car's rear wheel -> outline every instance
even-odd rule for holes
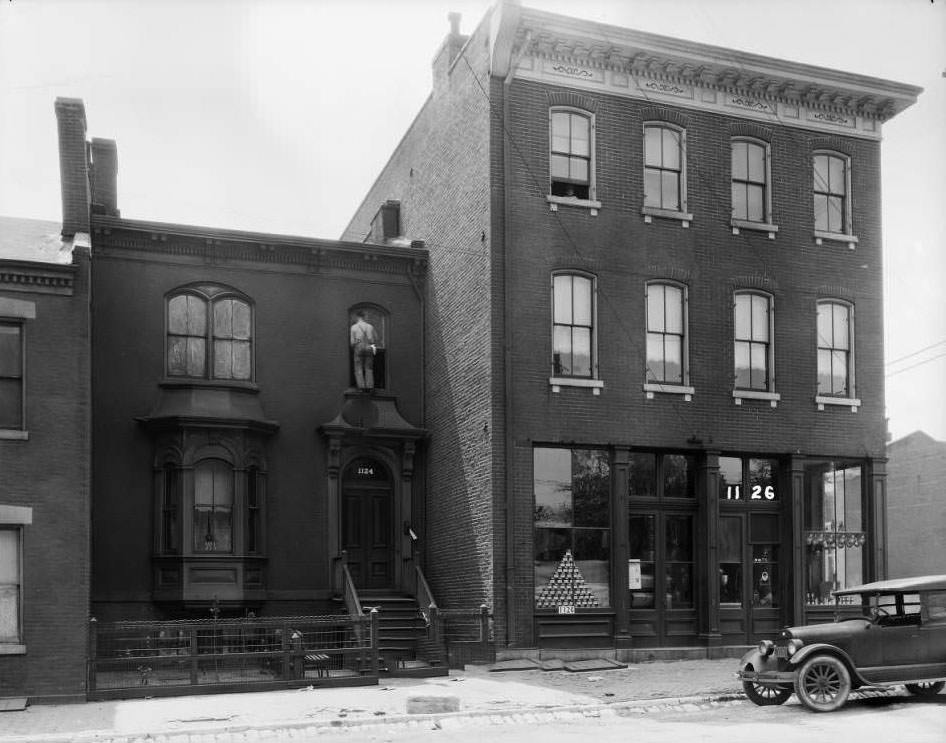
[[[942,681],[925,682],[906,684],[906,689],[910,694],[921,697],[935,696],[946,686],[946,682]]]
[[[849,672],[843,662],[829,655],[817,655],[804,662],[797,674],[795,682],[795,691],[801,702],[810,709],[817,712],[829,712],[837,709],[845,703],[851,690],[851,681]]]
[[[743,689],[747,697],[754,703],[760,706],[781,705],[791,696],[793,689],[789,686],[782,685],[778,686],[774,686],[758,684],[750,681],[743,681]]]

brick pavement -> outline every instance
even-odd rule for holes
[[[435,724],[440,727],[454,727],[474,720],[496,724],[596,716],[648,714],[662,709],[683,710],[729,703],[741,698],[739,684],[734,676],[736,659],[635,663],[623,669],[581,672],[531,670],[491,672],[488,667],[471,666],[445,677],[426,679],[383,679],[378,686],[343,688],[311,688],[295,690],[58,705],[31,706],[21,712],[0,712],[0,743],[126,742],[150,737],[166,743],[193,743],[197,741],[255,741],[277,730],[296,731],[303,736],[322,731],[369,726]],[[410,704],[418,713],[408,715],[409,702],[420,697],[433,697],[434,705]],[[458,709],[454,712],[436,712],[440,709]]]

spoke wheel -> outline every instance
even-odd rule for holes
[[[774,686],[759,684],[749,681],[743,681],[743,689],[747,697],[754,703],[760,706],[781,705],[792,695],[792,688],[784,686]]]
[[[935,696],[943,689],[946,682],[942,681],[936,681],[934,682],[926,682],[906,684],[906,688],[909,693],[916,696],[923,697]]]
[[[816,712],[827,712],[835,710],[842,706],[847,699],[851,689],[850,675],[843,662],[832,656],[820,655],[809,659],[802,665],[796,676],[795,687],[796,694],[805,706]]]

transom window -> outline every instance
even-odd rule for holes
[[[588,276],[579,274],[554,274],[552,280],[553,327],[553,374],[557,377],[592,377],[594,369],[593,351],[595,302],[594,297],[594,279]]]
[[[578,110],[554,108],[550,110],[550,192],[552,196],[569,197],[585,200],[593,199],[593,115]]]
[[[675,284],[659,282],[652,282],[646,286],[647,302],[647,358],[646,381],[651,382],[681,385],[685,383],[686,296],[684,287]]]
[[[749,292],[740,292],[735,294],[734,313],[734,361],[735,387],[739,389],[769,390],[771,386],[771,323],[771,298],[765,294]]]
[[[644,206],[674,211],[685,211],[685,131],[665,124],[645,124],[644,129]]]
[[[24,363],[23,344],[23,323],[2,321],[0,325],[0,429],[22,429],[24,401],[23,396]]]
[[[731,146],[732,200],[732,215],[734,219],[762,223],[769,222],[769,178],[768,145],[762,141],[747,139],[733,139]]]
[[[825,232],[840,234],[851,234],[852,230],[850,214],[849,192],[850,188],[849,159],[845,156],[835,153],[816,153],[813,158],[813,182],[815,230]]]
[[[203,378],[249,381],[252,377],[252,311],[249,302],[223,287],[213,286],[195,286],[181,290],[169,297],[167,305],[167,374],[171,377]]]
[[[853,309],[850,305],[835,301],[818,302],[817,311],[818,357],[817,363],[818,375],[818,395],[849,397],[853,394]]]

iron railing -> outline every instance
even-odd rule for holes
[[[90,699],[199,693],[209,691],[294,687],[304,685],[357,685],[377,682],[379,672],[377,660],[377,614],[364,616],[318,616],[160,621],[90,622],[90,656],[88,674],[88,695]]]
[[[435,631],[436,635],[446,647],[449,665],[453,667],[460,667],[469,662],[495,662],[495,651],[491,629],[492,615],[485,604],[476,609],[439,609],[436,613],[438,627]]]

